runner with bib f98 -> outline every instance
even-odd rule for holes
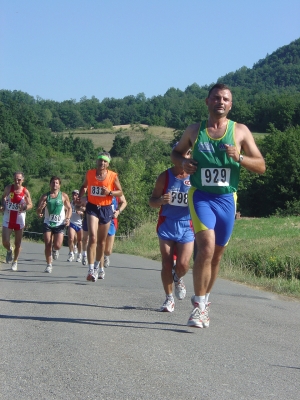
[[[241,166],[252,172],[261,174],[265,172],[265,162],[258,148],[250,131],[245,125],[231,121],[226,118],[232,106],[232,94],[229,88],[223,84],[216,84],[210,90],[206,99],[209,115],[207,120],[188,126],[178,144],[172,151],[171,158],[175,165],[182,166],[185,172],[189,174],[192,186],[189,192],[188,199],[197,245],[197,252],[193,267],[194,295],[192,301],[194,309],[188,321],[189,326],[203,328],[209,326],[208,307],[208,297],[218,274],[220,262],[233,230],[236,211],[237,191]],[[192,146],[192,158],[188,161],[183,155]]]
[[[165,300],[160,310],[164,312],[173,312],[175,304],[173,293],[173,280],[175,288],[175,295],[179,300],[183,300],[186,295],[186,288],[182,277],[188,272],[190,259],[192,255],[194,243],[194,233],[191,222],[191,218],[188,203],[188,192],[190,188],[190,176],[183,170],[182,166],[177,165],[170,168],[159,175],[149,201],[149,205],[154,208],[160,208],[157,231],[162,259],[162,264],[161,277],[166,296]],[[190,158],[190,148],[184,156]],[[174,267],[174,257],[176,253],[176,263]]]
[[[79,190],[73,190],[72,193],[72,202],[71,200],[72,213],[69,227],[68,228],[68,237],[69,253],[67,261],[72,262],[75,257],[76,251],[77,249],[77,257],[76,262],[82,262],[82,221],[84,212],[76,203],[78,198]],[[75,250],[75,241],[78,247]]]
[[[61,180],[58,176],[53,176],[50,181],[50,191],[47,193],[41,196],[36,212],[41,217],[43,217],[43,211],[45,208],[43,231],[45,246],[45,254],[47,266],[46,267],[45,272],[50,273],[52,272],[52,259],[55,260],[59,257],[59,250],[62,246],[65,227],[69,226],[72,213],[72,208],[67,194],[60,191]]]
[[[87,280],[95,282],[98,278],[103,280],[105,274],[103,266],[105,245],[106,240],[111,221],[113,217],[112,201],[113,197],[121,197],[123,193],[118,177],[116,173],[107,169],[111,160],[110,154],[106,152],[101,152],[97,157],[96,169],[92,169],[87,171],[84,182],[79,192],[79,204],[81,204],[81,198],[86,192],[88,199],[86,206],[86,213],[89,239],[88,240],[87,255],[89,267]],[[97,261],[96,258],[96,247],[97,249]]]

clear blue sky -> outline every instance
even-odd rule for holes
[[[243,66],[251,67],[259,60],[300,37],[300,0],[227,0],[77,0],[0,0],[0,89],[20,90],[34,96],[59,101],[74,99],[78,102],[84,95],[88,98],[94,96],[101,101],[106,97],[122,98],[144,92],[147,98],[164,94],[171,86],[183,90],[191,84],[208,85],[227,73],[235,71]]]

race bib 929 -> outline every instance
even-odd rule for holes
[[[230,168],[201,168],[201,180],[202,186],[229,186],[230,179],[230,175],[231,171]]]

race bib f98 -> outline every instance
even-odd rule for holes
[[[188,193],[183,192],[179,192],[171,191],[171,205],[176,206],[187,207],[188,205]]]

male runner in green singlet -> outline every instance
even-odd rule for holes
[[[186,173],[190,174],[191,186],[188,197],[189,205],[196,237],[197,253],[194,263],[193,276],[195,294],[192,298],[193,310],[187,325],[201,328],[209,326],[208,307],[208,298],[218,273],[221,259],[232,232],[234,224],[236,209],[236,194],[239,180],[240,166],[244,167],[250,171],[261,174],[265,172],[265,162],[259,150],[249,129],[244,125],[228,120],[227,116],[232,106],[232,95],[230,90],[226,85],[216,84],[210,90],[206,99],[209,115],[208,120],[191,125],[186,129],[178,144],[172,152],[171,159],[175,165],[181,165]],[[192,156],[190,161],[183,156],[190,147],[192,147]]]
[[[65,227],[69,226],[72,213],[72,208],[67,194],[60,191],[61,180],[58,176],[53,176],[50,181],[50,191],[47,193],[41,196],[36,212],[41,217],[43,217],[43,210],[45,209],[43,232],[45,245],[45,255],[47,264],[45,272],[50,273],[52,272],[52,259],[55,260],[59,257],[59,250],[62,246]]]

